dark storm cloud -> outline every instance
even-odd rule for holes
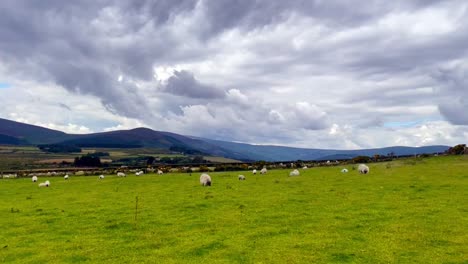
[[[444,97],[442,101],[439,105],[439,109],[442,115],[450,122],[457,125],[468,125],[468,114],[466,114],[468,107],[468,64],[465,62],[455,65],[439,69],[433,75],[435,79],[439,81],[440,85],[438,92],[438,96]]]
[[[163,91],[177,95],[185,96],[195,98],[208,98],[206,99],[221,98],[225,96],[225,92],[217,88],[201,83],[197,80],[195,78],[193,74],[185,70],[179,71],[175,70],[173,75],[167,80],[167,84],[163,85]]]

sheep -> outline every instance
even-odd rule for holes
[[[251,172],[254,174],[258,173],[257,172],[257,170],[255,169]]]
[[[267,169],[265,168],[264,168],[259,172],[262,174],[266,174],[267,173]]]
[[[243,175],[238,175],[238,179],[241,180],[245,180],[245,176]]]
[[[144,174],[144,172],[143,171],[139,171],[134,174],[137,176],[139,176]]]
[[[368,172],[370,171],[369,167],[364,164],[360,164],[358,167],[358,169],[359,173],[364,174],[370,173]]]
[[[122,172],[118,172],[117,175],[119,177],[126,177],[126,174]]]
[[[49,187],[50,186],[50,182],[47,180],[46,182],[40,183],[39,182],[39,187]]]
[[[99,178],[100,179],[104,179],[105,178],[104,175],[100,175]]]
[[[163,173],[163,171],[159,170],[157,172],[158,175],[162,175]]]
[[[33,176],[32,178],[32,182],[37,182],[38,179],[37,176]]]
[[[2,176],[4,177],[2,178],[6,179],[13,178],[17,178],[17,174],[7,174]]]
[[[301,169],[305,169],[304,170],[309,168],[306,166],[305,166]]]
[[[292,171],[291,171],[289,175],[290,176],[299,176],[300,174],[300,172],[296,169]]]
[[[343,173],[347,173],[348,171],[348,169],[344,168],[340,171]]]
[[[200,182],[202,186],[211,186],[211,178],[208,174],[202,173],[204,174],[201,174],[200,178]]]
[[[69,178],[68,174],[64,176],[64,180],[68,180]]]

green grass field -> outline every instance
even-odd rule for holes
[[[402,160],[389,163],[370,164],[370,175],[360,175],[349,166],[349,174],[340,173],[341,167],[327,167],[302,170],[300,177],[288,177],[289,170],[271,170],[265,175],[253,175],[249,172],[240,172],[248,178],[242,182],[237,180],[238,172],[212,173],[213,187],[200,187],[199,173],[185,174],[146,175],[138,177],[131,175],[125,178],[107,176],[103,181],[93,177],[73,177],[68,181],[58,178],[49,178],[52,187],[40,188],[29,179],[16,179],[0,180],[0,263],[247,263],[468,263],[468,156]]]

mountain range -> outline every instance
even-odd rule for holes
[[[148,147],[190,154],[199,154],[224,157],[234,159],[248,161],[256,160],[275,161],[348,159],[358,156],[386,155],[392,153],[397,156],[401,156],[443,152],[450,147],[439,145],[419,147],[409,147],[397,146],[381,148],[353,150],[316,149],[300,148],[266,145],[256,145],[215,140],[181,135],[169,132],[157,131],[147,128],[139,128],[98,133],[84,134],[69,134],[59,131],[0,118],[0,145],[33,145],[54,144],[93,148],[133,148]]]

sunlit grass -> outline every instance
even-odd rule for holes
[[[0,263],[270,263],[466,263],[468,238],[468,161],[466,157],[442,157],[418,160],[414,159],[390,163],[370,164],[370,175],[360,175],[348,165],[349,174],[340,173],[341,167],[314,168],[300,171],[300,177],[288,177],[289,170],[271,170],[265,175],[252,175],[248,172],[240,172],[248,177],[246,181],[237,181],[237,172],[210,173],[214,186],[204,188],[199,185],[198,174],[176,174],[133,176],[122,178],[107,176],[103,181],[94,176],[73,177],[68,181],[58,178],[48,178],[51,182],[51,188],[40,188],[29,179],[0,180],[0,226]]]

